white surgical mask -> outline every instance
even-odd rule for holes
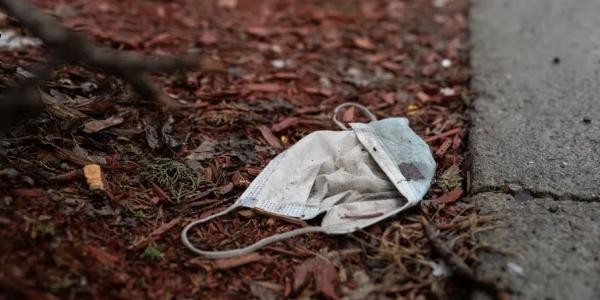
[[[294,145],[274,158],[233,205],[221,212],[203,219],[196,220],[185,227],[181,234],[182,243],[193,252],[211,258],[225,258],[250,253],[270,243],[309,232],[321,232],[331,234],[345,234],[367,227],[417,204],[423,197],[429,188],[435,172],[435,162],[427,144],[411,130],[407,118],[389,118],[378,121],[364,106],[354,103],[346,103],[337,107],[334,113],[334,122],[344,131],[316,131],[303,138]],[[222,251],[204,251],[193,246],[186,235],[190,228],[230,212],[239,207],[255,208],[286,217],[291,217],[308,220],[324,213],[321,225],[301,228],[266,238],[245,248]],[[373,120],[369,123],[350,123],[350,129],[336,119],[337,112],[345,106],[355,106],[364,112]]]

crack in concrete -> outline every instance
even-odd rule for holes
[[[549,198],[555,201],[567,201],[590,202],[600,202],[600,196],[595,196],[589,197],[568,193],[558,194],[548,191],[542,191],[531,189],[520,183],[507,183],[500,186],[484,186],[472,191],[468,194],[472,197],[483,193],[487,193],[491,192],[495,193],[508,194],[514,196],[526,194],[531,196],[534,198]]]

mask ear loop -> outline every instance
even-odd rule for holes
[[[189,223],[181,232],[181,240],[185,247],[196,254],[204,256],[208,258],[215,259],[229,258],[232,257],[239,256],[251,253],[271,243],[287,239],[296,236],[308,233],[321,232],[325,229],[321,227],[317,226],[306,227],[275,235],[262,239],[251,245],[243,248],[221,251],[207,251],[196,248],[188,239],[188,231],[193,227],[229,213],[239,206],[235,204],[216,214]]]
[[[352,106],[357,108],[364,114],[372,121],[377,121],[377,119],[373,113],[366,107],[361,104],[354,102],[347,102],[339,105],[334,109],[334,111],[332,119],[335,124],[343,130],[349,130],[349,128],[343,123],[337,119],[337,115],[338,115],[341,109]]]

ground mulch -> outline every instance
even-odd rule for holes
[[[145,1],[37,0],[37,4],[63,23],[99,44],[125,51],[135,51],[153,55],[190,54],[199,56],[204,70],[152,75],[152,79],[168,96],[186,107],[169,112],[148,99],[140,99],[117,77],[70,65],[61,66],[40,88],[54,103],[48,110],[14,126],[0,137],[0,300],[23,296],[32,299],[75,299],[90,298],[151,299],[192,298],[244,299],[313,298],[340,299],[398,298],[402,299],[459,298],[471,292],[467,286],[447,275],[444,264],[432,250],[419,221],[422,215],[436,223],[445,242],[469,264],[476,262],[478,245],[470,233],[481,229],[488,217],[478,216],[464,193],[464,140],[468,123],[465,114],[473,95],[469,88],[466,0],[354,0],[314,1],[286,0]],[[270,159],[314,130],[336,129],[330,118],[334,106],[351,100],[368,106],[378,118],[406,115],[412,127],[430,146],[438,165],[435,182],[421,205],[386,221],[350,235],[336,236],[309,234],[271,245],[256,253],[233,259],[215,261],[192,255],[179,241],[180,229],[191,220],[220,211],[234,202]],[[230,249],[247,245],[270,235],[303,226],[296,222],[250,210],[242,210],[215,220],[191,233],[197,246],[207,249]],[[13,84],[25,70],[48,58],[43,47],[0,52],[1,68],[0,83],[4,88]],[[105,191],[90,191],[80,169],[91,162],[102,166]],[[343,121],[367,121],[359,112],[349,109],[342,113]],[[12,19],[2,16],[0,26],[24,33]],[[109,119],[113,125],[95,132],[92,121]],[[194,152],[195,160],[185,159]]]

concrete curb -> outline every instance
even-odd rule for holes
[[[501,214],[500,224],[509,228],[490,231],[480,235],[482,242],[516,254],[517,259],[495,253],[483,254],[479,271],[499,276],[513,288],[517,299],[600,299],[600,224],[600,98],[600,17],[600,0],[520,0],[472,0],[471,15],[472,65],[475,71],[473,86],[479,94],[472,112],[473,126],[470,135],[472,194],[475,203],[482,213]]]

